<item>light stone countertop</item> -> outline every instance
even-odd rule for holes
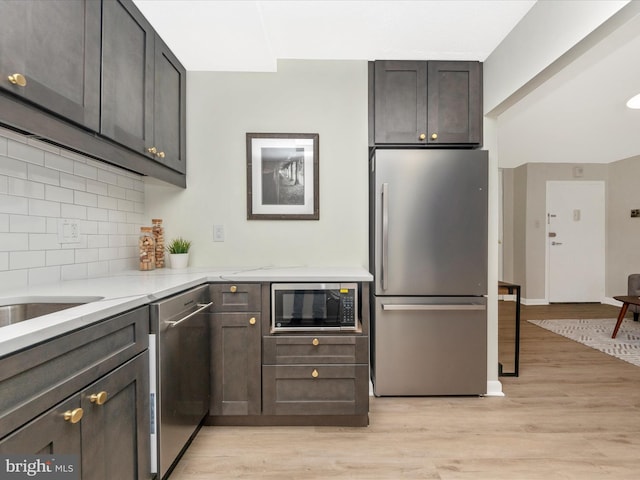
[[[0,306],[37,301],[44,302],[50,301],[75,303],[74,300],[93,300],[85,304],[11,325],[0,327],[0,358],[30,346],[126,311],[205,283],[216,282],[370,282],[374,278],[364,267],[321,267],[293,266],[289,267],[224,268],[190,268],[182,270],[160,269],[148,272],[128,271],[113,275],[88,279],[58,282],[50,284],[37,285],[3,291],[0,297]]]

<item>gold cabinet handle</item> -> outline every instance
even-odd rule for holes
[[[90,395],[89,399],[90,399],[91,403],[95,403],[97,405],[103,405],[107,400],[108,395],[106,391],[102,391],[98,393]]]
[[[419,135],[419,139],[421,140],[425,140],[426,138],[426,134],[423,133]]]
[[[83,415],[83,409],[82,408],[78,408],[64,412],[64,420],[69,422],[73,424],[77,423],[82,419]]]
[[[432,141],[433,140],[436,140],[438,137],[437,133],[433,133],[431,136]]]
[[[315,369],[314,369],[311,374],[311,375],[313,378],[317,378],[319,375],[318,371]]]
[[[146,150],[150,153],[155,155],[157,152],[157,148],[153,146],[153,147],[146,148],[148,149]]]
[[[161,151],[160,151],[155,155],[160,158],[165,158],[165,152]]]
[[[312,341],[312,345],[317,346],[319,345],[319,342],[318,338],[314,338]]]
[[[15,73],[13,74],[8,76],[8,78],[9,82],[15,85],[22,87],[26,86],[27,82],[26,78],[21,74],[19,73]]]
[[[230,288],[230,292],[232,293],[236,293],[237,291],[237,286],[233,285]]]
[[[249,321],[249,322],[251,325],[255,325],[256,323],[256,319],[255,317],[251,317]]]

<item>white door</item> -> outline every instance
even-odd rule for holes
[[[600,302],[604,299],[605,257],[605,191],[604,182],[594,181],[548,181],[547,186],[547,293],[549,302]]]

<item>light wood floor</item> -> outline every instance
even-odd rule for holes
[[[471,479],[475,480],[640,479],[640,368],[549,332],[525,321],[534,318],[616,318],[617,308],[604,305],[555,305],[522,307],[520,377],[500,377],[506,397],[455,398],[370,398],[370,426],[365,428],[303,427],[203,427],[169,480],[241,479]],[[512,323],[513,302],[500,302],[500,334]]]

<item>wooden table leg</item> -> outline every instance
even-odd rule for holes
[[[629,305],[628,303],[624,303],[621,307],[615,327],[611,338],[616,338],[616,336],[623,320],[627,311]]]

